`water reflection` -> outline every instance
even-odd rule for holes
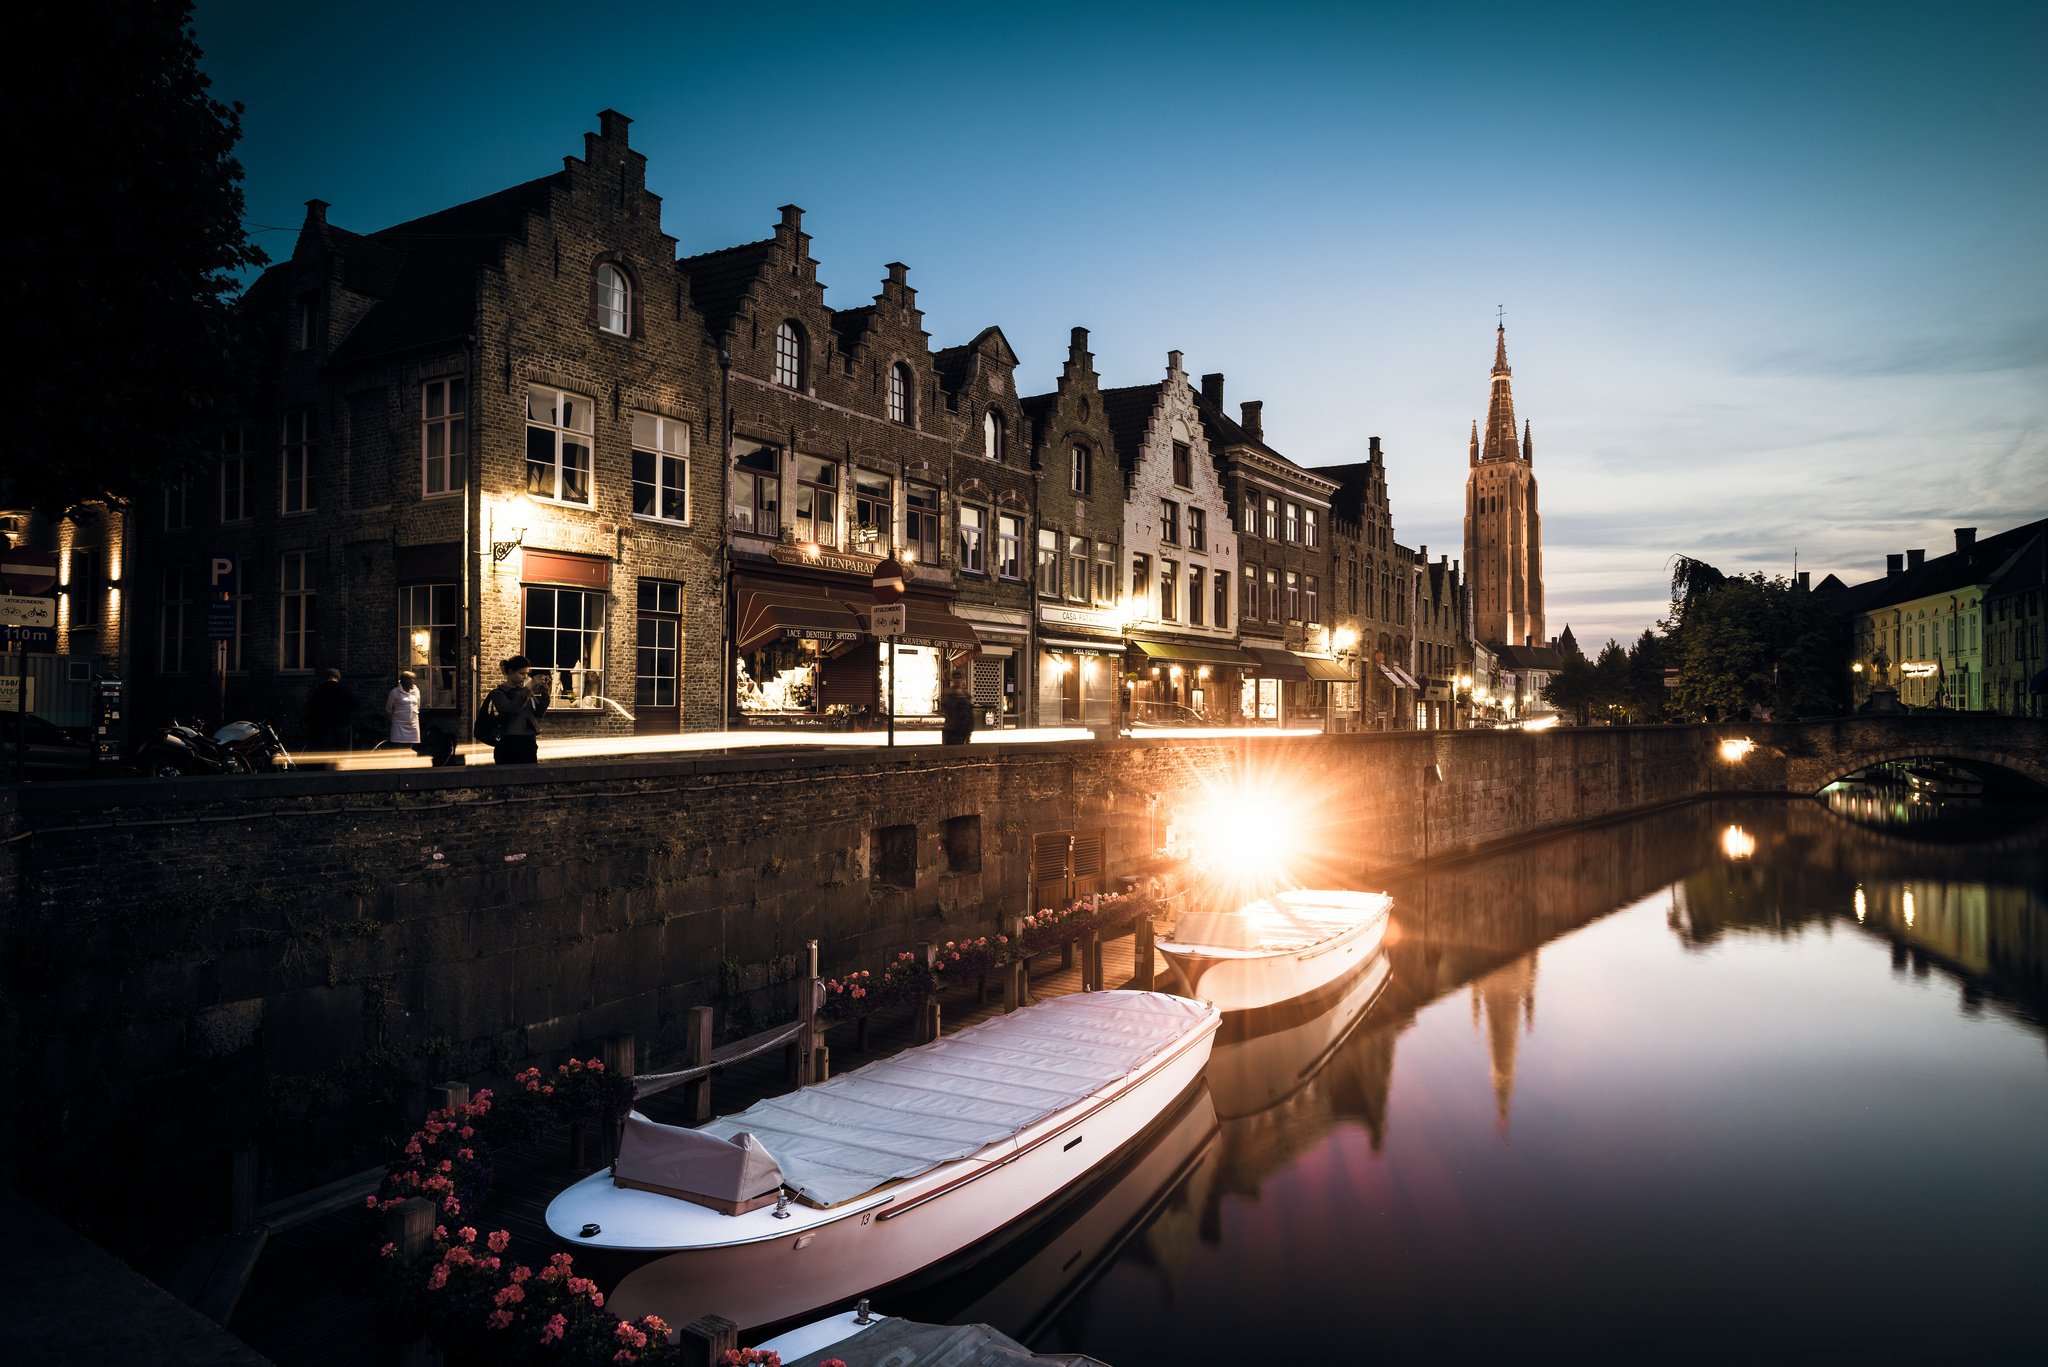
[[[2037,820],[1975,847],[1936,845],[1864,828],[1815,803],[1731,801],[1551,841],[1400,886],[1383,957],[1312,1011],[1240,1024],[1218,1044],[1207,1079],[1217,1121],[1213,1140],[1136,1169],[1087,1253],[1052,1237],[1039,1272],[1015,1281],[984,1270],[964,1283],[993,1321],[1040,1348],[1088,1352],[1123,1367],[1186,1361],[1354,1361],[1369,1338],[1373,1357],[1721,1358],[1863,1352],[1999,1358],[2035,1328],[2032,1284],[2048,1261],[2048,1175],[2037,1142],[2048,1129],[2048,862]],[[1920,1267],[1906,1303],[1856,1269],[1882,1263]],[[1803,1269],[1792,1279],[1755,1277],[1759,1257]]]

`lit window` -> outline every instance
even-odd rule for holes
[[[935,486],[906,482],[905,499],[905,524],[904,547],[915,554],[919,562],[938,565],[941,551],[941,494]]]
[[[1060,535],[1055,529],[1042,529],[1038,532],[1035,569],[1037,590],[1041,597],[1058,598],[1061,593],[1061,570]]]
[[[314,410],[309,407],[290,410],[284,413],[282,419],[280,498],[280,514],[298,514],[312,511],[315,506],[315,470],[316,448]]]
[[[1290,542],[1300,541],[1300,507],[1289,501],[1284,508],[1284,538]]]
[[[630,291],[626,275],[617,267],[608,263],[599,266],[595,273],[594,290],[597,325],[603,331],[619,335],[628,335],[630,331]]]
[[[838,522],[838,465],[822,459],[808,456],[798,456],[798,481],[795,510],[795,534],[798,540],[826,547],[836,546]]]
[[[1021,555],[1023,540],[1024,519],[1020,515],[1004,513],[997,516],[996,574],[999,578],[1018,580],[1022,578]]]
[[[734,530],[772,538],[780,535],[779,499],[780,493],[780,453],[777,448],[756,442],[742,440],[735,443],[731,513]]]
[[[985,412],[983,425],[984,455],[987,460],[1001,462],[1005,457],[1006,430],[1002,415],[992,407]]]
[[[632,473],[633,489],[633,510],[636,517],[678,522],[688,521],[687,483],[688,428],[684,423],[655,414],[636,412],[632,415],[633,429]]]
[[[980,573],[985,572],[985,541],[987,512],[979,507],[963,504],[958,509],[959,547],[959,567],[963,572]]]
[[[1277,500],[1269,495],[1263,497],[1263,537],[1269,540],[1275,539],[1278,533],[1277,522]]]
[[[1143,553],[1133,553],[1131,565],[1130,592],[1134,603],[1142,603],[1151,593],[1151,557]]]
[[[523,621],[523,648],[533,670],[544,679],[553,701],[576,706],[603,696],[603,634],[606,598],[603,593],[536,585],[524,586]]]
[[[889,531],[893,523],[893,480],[888,476],[861,469],[854,473],[854,523],[863,545],[878,551],[887,547],[890,541]]]
[[[1269,621],[1276,622],[1280,620],[1280,592],[1278,570],[1269,566],[1264,572],[1266,603],[1265,617]]]
[[[526,438],[526,491],[532,497],[585,506],[592,505],[591,461],[592,407],[588,399],[549,387],[528,387]]]
[[[802,390],[805,386],[805,350],[801,331],[793,321],[785,321],[778,325],[775,336],[775,382],[785,387]]]
[[[398,591],[399,659],[417,675],[421,708],[446,708],[455,706],[456,673],[460,651],[456,585],[451,582],[402,586]]]
[[[1312,625],[1321,623],[1320,608],[1319,577],[1314,575],[1304,576],[1304,620]]]
[[[314,596],[309,567],[310,553],[305,551],[285,552],[280,558],[279,669],[286,672],[305,672],[313,668]]]
[[[888,382],[888,416],[891,421],[903,424],[910,424],[912,416],[912,386],[909,368],[900,362],[890,367]]]
[[[1094,545],[1094,578],[1093,599],[1096,604],[1103,606],[1113,606],[1117,596],[1117,581],[1116,550],[1114,543],[1098,540]]]
[[[1304,542],[1311,547],[1319,546],[1319,523],[1318,514],[1315,509],[1303,509]]]
[[[1285,573],[1285,601],[1287,620],[1297,622],[1302,620],[1300,585],[1300,578],[1297,572],[1290,570]]]
[[[459,492],[465,484],[466,442],[465,383],[461,376],[427,381],[422,387],[422,497],[430,497]]]
[[[1067,594],[1070,599],[1084,602],[1089,600],[1089,542],[1087,538],[1077,535],[1069,535],[1067,542],[1068,579]]]

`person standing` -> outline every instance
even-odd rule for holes
[[[535,689],[527,657],[516,655],[502,661],[503,682],[486,697],[484,711],[492,729],[493,758],[495,763],[537,763],[538,715],[546,711],[549,699],[546,688]]]
[[[394,745],[405,745],[417,748],[421,743],[420,720],[420,697],[415,674],[412,670],[400,670],[397,683],[387,695],[384,709],[389,720],[388,741]]]
[[[352,722],[355,700],[352,693],[341,680],[341,672],[337,667],[324,670],[322,681],[310,691],[306,704],[304,716],[315,750],[347,750],[352,748]]]

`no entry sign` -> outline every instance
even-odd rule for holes
[[[10,547],[0,554],[0,587],[13,594],[28,596],[46,595],[54,588],[57,578],[57,558],[54,552]]]

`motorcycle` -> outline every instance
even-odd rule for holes
[[[269,723],[231,722],[209,735],[174,719],[140,745],[135,753],[134,766],[144,776],[163,777],[215,774],[243,774],[294,769],[296,765]]]

